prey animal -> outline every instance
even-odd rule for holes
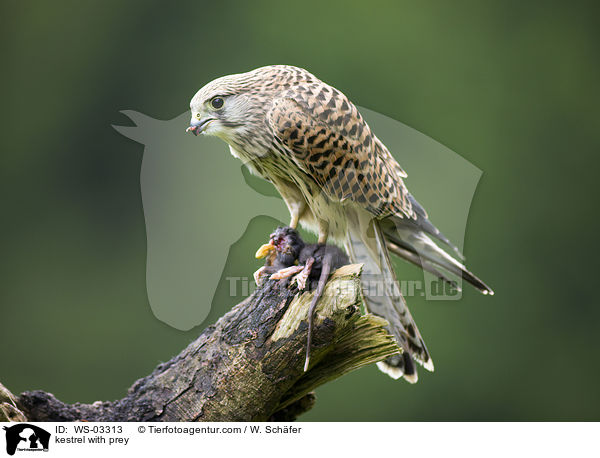
[[[369,312],[382,317],[389,323],[387,328],[397,341],[402,357],[393,357],[377,364],[379,368],[394,378],[404,377],[411,383],[417,382],[417,372],[405,362],[415,360],[432,372],[433,363],[425,343],[397,286],[398,282],[390,258],[392,253],[450,282],[452,275],[461,277],[485,294],[494,294],[489,287],[467,269],[458,250],[431,222],[425,210],[410,193],[404,183],[407,174],[379,138],[375,135],[354,104],[341,92],[302,68],[284,65],[271,65],[244,73],[225,76],[208,83],[195,94],[190,103],[191,117],[189,132],[217,136],[227,143],[233,156],[243,161],[251,172],[273,184],[287,205],[291,216],[290,227],[295,228],[299,224],[318,235],[318,241],[323,244],[330,240],[343,245],[352,263],[363,263],[363,282],[376,282],[380,287],[366,288],[365,303]],[[446,244],[455,255],[450,255],[433,240]]]
[[[310,359],[310,350],[312,342],[314,315],[317,304],[322,295],[329,276],[334,270],[350,263],[348,256],[337,246],[318,243],[314,244],[306,244],[295,229],[288,227],[280,227],[271,234],[269,243],[261,246],[256,254],[256,258],[266,258],[265,265],[255,273],[255,279],[259,282],[261,277],[266,274],[271,274],[270,278],[275,280],[288,278],[294,275],[300,291],[312,288],[316,282],[316,288],[308,312],[307,320],[308,324],[305,365],[304,372],[308,370]]]

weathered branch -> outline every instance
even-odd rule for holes
[[[24,414],[18,409],[17,405],[17,401],[13,394],[0,383],[0,421],[6,422],[7,421],[25,421],[27,420]]]
[[[15,399],[8,391],[0,393],[0,419],[40,421],[238,421],[291,420],[311,408],[315,400],[312,389],[361,366],[381,360],[397,352],[398,348],[384,328],[386,322],[378,317],[361,314],[362,299],[359,279],[360,267],[355,265],[340,268],[329,282],[317,308],[310,366],[307,372],[303,372],[307,328],[306,319],[312,293],[305,293],[301,295],[275,281],[267,281],[250,297],[234,307],[215,324],[205,329],[199,337],[178,355],[135,383],[124,398],[113,402],[78,403],[69,405],[57,400],[52,394],[41,391],[25,392]]]

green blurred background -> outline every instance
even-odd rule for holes
[[[194,2],[2,2],[3,81],[1,195],[0,380],[14,392],[44,388],[66,402],[119,399],[135,379],[150,372],[158,362],[168,360],[232,305],[226,296],[214,298],[216,304],[204,326],[182,333],[156,320],[147,302],[145,282],[146,239],[139,184],[143,146],[119,135],[110,124],[128,124],[118,110],[133,109],[166,120],[183,113],[196,89],[215,77],[278,62],[302,66],[344,91],[356,103],[401,121],[446,145],[484,171],[472,206],[465,242],[469,265],[497,291],[492,299],[467,288],[460,302],[427,302],[417,297],[410,304],[435,359],[436,373],[423,373],[417,386],[391,380],[369,366],[318,389],[318,404],[301,420],[600,420],[599,305],[596,296],[597,193],[591,191],[598,175],[600,44],[595,2],[324,2],[320,1]],[[247,273],[256,267],[246,247],[232,246],[228,262]],[[254,247],[272,227],[269,220],[250,223]]]

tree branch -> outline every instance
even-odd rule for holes
[[[393,339],[385,330],[386,321],[374,315],[361,315],[362,299],[359,276],[361,266],[352,265],[341,268],[332,276],[317,307],[310,365],[308,372],[303,372],[307,328],[306,319],[312,293],[300,294],[274,281],[265,281],[250,297],[234,307],[215,324],[205,329],[199,337],[173,359],[160,365],[149,375],[135,382],[124,398],[113,402],[78,403],[69,405],[42,391],[24,392],[16,399],[0,385],[0,420],[61,421],[241,421],[292,420],[313,406],[315,398],[312,392],[315,388],[359,367],[381,360],[399,351]]]

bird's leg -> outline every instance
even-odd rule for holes
[[[272,274],[270,278],[273,279],[278,280],[282,279],[287,278],[303,270],[304,266],[292,266],[285,268],[281,269],[273,274]]]
[[[286,181],[276,181],[275,186],[284,200],[289,211],[291,218],[289,226],[296,229],[300,219],[307,208],[307,204],[300,190],[293,183]]]
[[[291,215],[291,218],[289,226],[294,229],[296,229],[300,218],[306,207],[306,201],[295,201],[293,202],[286,202]]]
[[[304,290],[306,287],[306,283],[310,274],[314,261],[315,261],[313,257],[307,258],[307,260],[302,271],[295,276],[294,279],[296,282],[300,291]]]
[[[299,221],[299,216],[300,218],[299,212],[293,212],[291,215],[291,219],[289,225],[291,228],[296,229]]]
[[[283,199],[287,206],[291,217],[290,224],[289,226],[296,229],[300,219],[307,208],[307,204],[302,192],[294,182],[285,179],[277,178],[273,178],[273,184]]]
[[[329,225],[328,221],[320,219],[319,220],[319,226],[318,243],[321,244],[326,244],[328,237]]]
[[[310,358],[310,349],[312,340],[313,322],[313,316],[317,303],[321,296],[331,271],[332,261],[332,254],[326,253],[322,262],[322,269],[317,288],[315,292],[311,303],[309,309],[307,318],[308,322],[307,341],[306,356],[304,368],[304,373],[308,370]]]

